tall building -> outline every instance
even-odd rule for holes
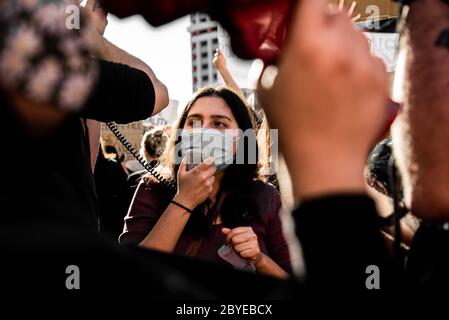
[[[190,16],[191,20],[191,24],[188,30],[191,35],[192,67],[192,82],[194,91],[202,86],[212,85],[223,82],[213,65],[213,58],[216,48],[220,48],[226,57],[228,68],[239,86],[248,98],[253,93],[254,89],[248,82],[248,75],[253,61],[247,61],[237,58],[233,52],[230,43],[230,38],[227,32],[216,22],[210,19],[209,15],[202,13],[195,13]]]
[[[188,30],[191,35],[192,65],[192,76],[193,90],[211,84],[215,84],[218,80],[218,76],[212,62],[215,51],[215,49],[219,47],[218,30],[219,26],[216,22],[211,20],[207,14],[200,13],[191,14],[191,24]]]

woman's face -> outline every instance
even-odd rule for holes
[[[219,97],[201,97],[192,106],[187,116],[183,129],[203,128],[220,130],[223,131],[231,129],[239,129],[239,126],[230,108],[225,101],[225,100]]]

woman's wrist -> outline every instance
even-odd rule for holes
[[[177,193],[173,199],[172,198],[172,203],[175,202],[176,204],[180,204],[183,207],[187,208],[189,212],[194,210],[193,209],[197,206],[189,199],[189,197],[184,195],[181,193]]]
[[[252,261],[253,266],[258,270],[258,269],[263,268],[266,263],[266,256],[262,253],[260,253],[258,257],[257,256],[253,263]]]
[[[300,200],[338,193],[362,193],[366,192],[364,178],[364,172],[365,162],[363,156],[350,154],[346,154],[340,150],[332,152],[329,148],[327,152],[302,152],[298,155],[286,154],[286,159],[292,180],[294,196],[296,200]]]

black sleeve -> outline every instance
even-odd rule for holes
[[[143,71],[121,64],[99,60],[99,76],[97,85],[87,103],[80,116],[86,118],[104,122],[109,122],[113,121],[119,123],[124,124],[142,120],[150,117],[154,109],[155,97],[155,91],[152,83],[150,79]]]
[[[364,195],[340,195],[309,200],[302,203],[293,213],[296,226],[296,233],[302,246],[304,255],[308,282],[313,290],[318,290],[322,292],[334,293],[343,291],[358,294],[385,293],[391,290],[391,262],[378,226],[377,212],[373,200]],[[366,286],[366,280],[373,272],[367,273],[367,267],[372,265],[379,267],[380,281],[380,290],[368,290]]]

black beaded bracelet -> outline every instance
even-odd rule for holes
[[[172,203],[183,209],[192,214],[193,212],[193,210],[188,208],[181,204],[173,200],[170,202]]]

